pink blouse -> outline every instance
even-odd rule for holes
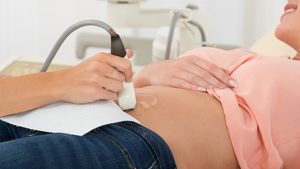
[[[300,61],[290,60],[286,57],[272,57],[264,56],[244,51],[239,49],[237,50],[226,51],[212,48],[199,48],[186,53],[182,56],[195,55],[213,63],[230,72],[230,76],[238,82],[239,87],[235,89],[228,89],[212,91],[207,91],[212,95],[216,97],[222,104],[226,119],[226,122],[234,149],[237,158],[241,169],[280,169],[284,167],[286,169],[300,169],[300,89]]]

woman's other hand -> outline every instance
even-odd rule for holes
[[[64,70],[58,73],[58,78],[61,82],[62,88],[61,94],[62,92],[61,100],[74,103],[86,103],[95,101],[100,99],[111,100],[117,100],[117,93],[123,89],[123,81],[131,81],[132,75],[132,69],[131,64],[129,60],[108,54],[104,53],[100,53],[92,57],[78,65],[72,68]]]
[[[229,87],[232,88],[237,87],[237,83],[232,79],[230,77],[226,71],[212,63],[209,62],[197,56],[192,55],[172,60],[161,61],[152,63],[145,67],[145,69],[136,77],[134,81],[136,87],[142,87],[152,85],[163,85],[190,90],[202,91],[206,91],[206,89],[213,89],[217,88],[221,89]]]

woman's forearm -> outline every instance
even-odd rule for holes
[[[9,77],[0,79],[0,116],[5,116],[15,114],[26,111],[46,105],[60,100],[62,92],[60,88],[59,80],[56,76],[57,73],[38,73],[34,74],[20,77]]]
[[[121,91],[124,81],[130,81],[132,74],[131,64],[129,60],[108,54],[104,53],[100,53],[73,67],[61,71],[46,73],[40,73],[17,77],[9,77],[0,79],[0,116],[5,116],[19,113],[41,107],[42,106],[59,101],[62,101],[81,104],[93,102],[100,99],[109,100],[113,100],[117,99],[117,93]]]

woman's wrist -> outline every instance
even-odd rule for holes
[[[49,90],[47,91],[47,95],[52,98],[51,100],[55,102],[60,101],[64,101],[65,86],[67,86],[67,84],[65,84],[64,75],[64,71],[58,71],[56,72],[51,72],[47,73],[48,78],[47,83],[48,84],[45,84]]]

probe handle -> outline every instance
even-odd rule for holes
[[[134,108],[136,104],[136,97],[133,83],[132,82],[128,83],[126,81],[123,85],[124,89],[120,92],[118,94],[118,104],[122,110],[125,110],[134,109]],[[111,37],[111,54],[116,56],[123,57],[123,59],[126,55],[126,51],[122,41],[119,35],[117,35]]]
[[[122,41],[119,35],[117,33],[116,35],[111,37],[111,54],[117,56],[121,57],[125,57],[126,55],[126,51]]]

